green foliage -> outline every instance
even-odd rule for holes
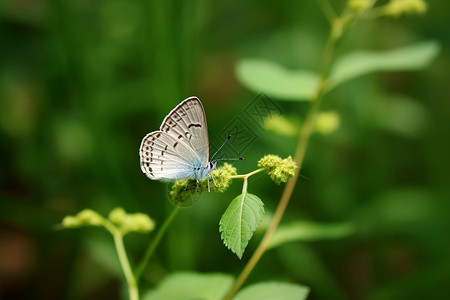
[[[253,91],[257,93],[263,92],[271,96],[281,100],[290,100],[295,101],[300,100],[309,101],[317,86],[319,76],[315,72],[304,70],[289,70],[280,65],[270,61],[259,59],[243,59],[236,65],[236,75],[241,84]]]
[[[231,286],[233,279],[230,275],[217,273],[205,274],[190,272],[180,272],[169,275],[155,289],[145,293],[142,297],[143,300],[190,300],[194,299],[211,300],[222,300],[227,291]],[[232,298],[234,300],[251,300],[255,299],[262,300],[299,300],[306,299],[309,292],[308,288],[304,286],[290,283],[274,282],[263,282],[251,285],[245,288]]]
[[[204,274],[189,272],[180,272],[169,275],[161,282],[155,290],[145,293],[142,297],[143,300],[191,300],[195,299],[210,300],[221,300],[227,291],[231,286],[233,282],[232,276],[225,274]]]
[[[436,57],[439,52],[440,47],[438,43],[430,41],[388,51],[360,51],[348,54],[337,60],[333,66],[327,86],[328,91],[347,81],[373,72],[392,71],[403,71],[423,69],[428,66]],[[244,86],[257,93],[263,91],[269,95],[281,100],[290,101],[309,101],[313,95],[318,83],[318,75],[313,72],[304,70],[288,70],[276,63],[259,59],[244,59],[238,63],[236,69],[237,77]]]
[[[433,41],[428,41],[388,51],[361,51],[350,53],[338,59],[334,65],[331,71],[328,87],[329,90],[351,79],[371,73],[378,72],[406,71],[424,69],[434,60],[440,51],[440,47],[438,43]]]
[[[354,225],[350,223],[336,223],[326,224],[304,221],[298,221],[285,224],[281,224],[270,241],[268,248],[273,248],[278,247],[288,242],[301,241],[332,240],[347,237],[355,231]]]
[[[220,222],[220,227],[221,237],[225,245],[241,259],[247,245],[257,227],[262,220],[264,213],[263,202],[256,196],[245,191],[234,199],[230,204],[225,212],[222,216]]]
[[[284,157],[294,153],[296,140],[323,66],[320,62],[329,31],[327,20],[343,38],[336,44],[322,108],[334,114],[318,114],[314,130],[321,133],[310,138],[301,172],[311,180],[299,180],[284,216],[293,223],[281,224],[270,243],[275,247],[249,277],[252,283],[270,278],[309,285],[313,299],[446,299],[450,293],[450,260],[449,175],[448,156],[450,144],[447,127],[450,114],[448,72],[450,68],[449,47],[449,1],[396,0],[376,1],[369,0],[329,1],[230,1],[204,5],[190,1],[65,0],[53,1],[7,1],[2,2],[2,58],[0,62],[0,178],[2,206],[0,213],[0,252],[15,254],[1,263],[0,268],[13,276],[1,282],[0,298],[47,299],[127,298],[116,283],[125,273],[110,237],[102,230],[53,230],[62,217],[66,227],[111,225],[120,246],[121,228],[133,229],[120,209],[107,220],[111,208],[119,206],[128,211],[151,213],[158,220],[158,232],[124,237],[132,271],[136,271],[143,296],[147,286],[156,286],[173,269],[226,270],[238,274],[246,262],[234,259],[222,246],[215,229],[225,206],[239,193],[236,176],[228,194],[204,193],[197,205],[180,211],[172,226],[165,226],[173,217],[166,184],[149,180],[140,172],[137,148],[143,136],[160,125],[163,117],[182,99],[197,94],[204,100],[211,144],[236,116],[259,138],[245,150],[246,160],[237,164],[241,173],[254,169],[256,159],[268,153],[279,153]],[[247,114],[254,95],[265,91],[285,112],[262,131]],[[284,186],[274,186],[260,174],[247,181],[253,193],[265,201],[266,214],[272,214]],[[149,264],[139,264],[146,247],[158,239],[162,242],[151,249]],[[222,295],[232,285],[229,275],[226,284],[212,284]],[[349,220],[352,230],[339,229],[337,220]],[[207,279],[200,284],[185,280],[199,290],[209,287]],[[340,13],[337,6],[345,7],[343,18],[335,21]],[[174,293],[183,287],[183,282],[170,287]],[[397,17],[427,11],[424,16]],[[300,224],[304,220],[320,220],[320,223]],[[369,76],[374,72],[394,72]]]
[[[309,288],[301,285],[289,283],[279,282],[262,282],[260,283],[254,284],[245,288],[236,295],[232,300],[251,300],[255,299],[262,300],[301,300],[306,299],[309,293]]]

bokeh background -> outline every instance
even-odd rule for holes
[[[165,115],[184,98],[195,94],[202,100],[206,110],[211,140],[215,138],[257,95],[240,85],[235,74],[236,62],[245,57],[265,58],[292,68],[317,70],[329,27],[317,1],[241,1],[59,0],[3,0],[0,5],[0,180],[1,184],[0,233],[0,299],[121,299],[125,292],[111,237],[103,230],[94,228],[62,230],[57,226],[64,216],[90,207],[105,215],[119,205],[131,212],[146,212],[160,225],[173,207],[167,198],[167,184],[148,180],[140,171],[138,149],[143,135],[158,128]],[[352,80],[326,95],[322,109],[337,112],[340,117],[340,128],[329,134],[315,134],[311,139],[301,173],[310,180],[300,179],[284,220],[306,220],[318,222],[353,222],[357,231],[340,240],[290,243],[267,252],[249,279],[249,283],[264,280],[285,280],[311,286],[310,299],[446,299],[450,293],[450,172],[449,95],[450,44],[449,2],[432,0],[425,15],[367,21],[351,28],[339,44],[337,57],[352,50],[389,49],[427,40],[438,41],[441,46],[441,53],[425,71],[380,73]],[[170,272],[184,270],[238,274],[254,249],[262,233],[256,233],[241,261],[223,246],[218,231],[218,222],[227,205],[240,191],[241,183],[236,181],[227,193],[203,195],[196,205],[182,210],[154,257],[142,283],[143,290],[153,287]],[[260,129],[249,121],[258,138],[243,154],[247,160],[234,163],[240,174],[256,169],[256,163],[264,154],[293,155],[297,140]],[[268,216],[273,212],[282,190],[263,175],[252,177],[248,189],[264,201]],[[138,262],[151,235],[131,234],[125,240],[132,262]],[[308,106],[307,102],[278,102],[285,115],[302,121]],[[330,1],[339,12],[346,1]]]

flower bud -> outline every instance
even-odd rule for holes
[[[79,221],[81,226],[82,225],[87,225],[98,226],[102,225],[104,221],[102,217],[96,212],[90,209],[84,209],[76,215],[76,217]]]
[[[122,225],[126,217],[126,213],[124,209],[120,207],[118,207],[111,211],[108,217],[109,220],[113,223],[120,226],[121,225]]]
[[[295,172],[296,165],[291,156],[285,159],[281,159],[279,156],[273,155],[266,155],[258,162],[258,166],[266,170],[273,181],[278,184],[282,183],[287,182],[289,178],[294,176]]]
[[[384,7],[384,11],[386,15],[397,17],[403,14],[421,14],[426,12],[427,8],[427,7],[426,3],[422,0],[392,0]]]
[[[315,130],[320,133],[324,135],[327,135],[332,133],[337,130],[340,124],[340,119],[339,115],[335,112],[333,111],[329,111],[331,112],[323,112],[318,114],[315,124]]]
[[[62,222],[62,226],[64,227],[71,228],[78,227],[80,224],[79,219],[73,216],[65,216]]]
[[[154,229],[155,225],[153,220],[147,215],[142,213],[136,213],[134,214],[128,214],[125,219],[121,227],[121,231],[124,233],[129,232],[140,232],[145,233],[150,231]]]

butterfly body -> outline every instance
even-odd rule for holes
[[[142,141],[139,152],[140,156],[141,170],[149,179],[156,180],[171,181],[186,178],[190,178],[198,180],[206,178],[216,167],[216,161],[209,161],[209,145],[206,118],[202,103],[197,97],[190,97],[184,100],[171,111],[163,121],[159,130],[147,134]]]

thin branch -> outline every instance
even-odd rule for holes
[[[138,290],[137,281],[133,274],[126,252],[123,242],[123,237],[120,232],[116,230],[117,231],[113,234],[115,245],[121,266],[125,276],[128,287],[129,293],[129,300],[139,300],[139,295]]]
[[[256,265],[266,250],[270,240],[277,229],[291,197],[298,179],[300,169],[302,165],[308,144],[322,100],[326,85],[326,80],[330,66],[335,44],[341,35],[336,35],[331,31],[322,58],[322,67],[320,79],[314,95],[304,124],[300,132],[299,141],[294,160],[298,167],[295,171],[294,177],[290,179],[286,185],[278,205],[271,223],[260,243],[234,284],[230,291],[229,291],[223,300],[230,300],[241,287]]]
[[[178,212],[180,207],[181,206],[176,206],[160,228],[159,229],[156,235],[147,249],[145,254],[141,261],[136,269],[136,271],[135,276],[137,281],[138,281],[146,267],[150,259],[153,254],[166,231],[169,226]]]

